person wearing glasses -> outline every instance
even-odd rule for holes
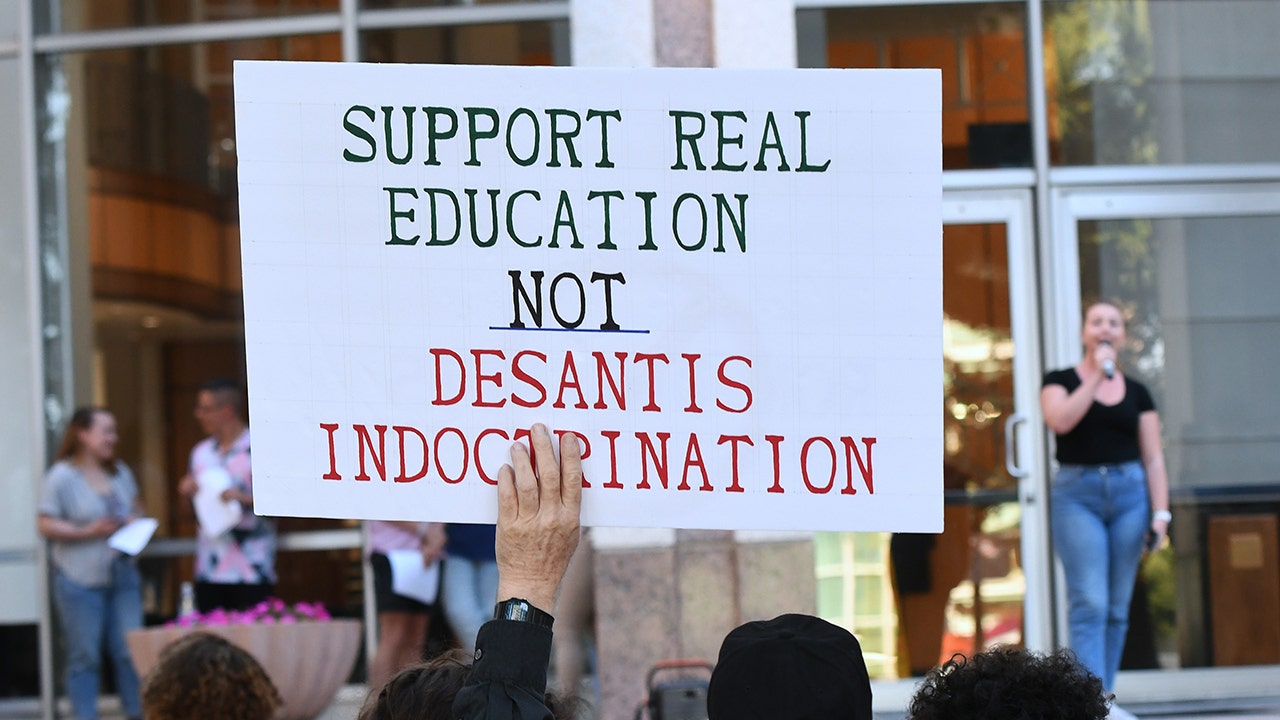
[[[245,398],[239,384],[229,379],[214,379],[202,386],[197,396],[195,415],[207,437],[195,446],[191,454],[189,472],[179,483],[179,492],[194,499],[204,483],[218,483],[220,500],[238,503],[241,509],[240,520],[233,526],[215,534],[202,527],[198,533],[194,588],[196,608],[203,614],[219,607],[228,610],[246,610],[269,598],[274,590],[275,580],[276,531],[274,521],[254,514],[249,430],[245,416]]]

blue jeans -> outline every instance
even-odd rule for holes
[[[1084,666],[1100,678],[1107,690],[1113,690],[1127,632],[1129,607],[1149,521],[1150,507],[1145,471],[1139,461],[1113,465],[1062,465],[1054,480],[1052,490],[1052,536],[1057,554],[1063,565],[1068,593],[1070,646]]]
[[[445,558],[443,565],[444,570],[443,591],[446,616],[462,648],[469,651],[474,649],[477,635],[481,625],[492,618],[498,587],[498,569],[496,561],[475,561],[461,557],[450,556]]]
[[[141,717],[139,682],[125,640],[126,632],[142,626],[141,581],[136,566],[126,558],[117,558],[112,565],[112,584],[104,587],[87,587],[73,582],[60,572],[54,574],[54,598],[61,622],[66,650],[66,688],[76,720],[93,720],[98,717],[97,708],[100,675],[99,668],[104,646],[113,664],[115,682],[124,714],[133,718]]]

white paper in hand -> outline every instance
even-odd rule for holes
[[[110,536],[108,540],[109,547],[132,556],[138,554],[149,542],[158,526],[158,519],[144,517],[136,519],[125,525]]]
[[[435,603],[439,585],[439,561],[432,562],[429,566],[424,566],[421,552],[414,550],[394,550],[387,553],[392,575],[392,589],[395,594],[414,599],[425,604]]]
[[[217,537],[234,527],[240,522],[243,513],[239,502],[233,501],[222,501],[221,493],[232,486],[232,479],[223,467],[212,467],[202,471],[197,478],[198,489],[193,502],[199,525],[201,534],[210,539]]]

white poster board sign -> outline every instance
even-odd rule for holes
[[[495,479],[520,431],[535,422],[582,436],[586,444],[583,522],[588,525],[760,529],[940,531],[942,525],[941,204],[940,76],[938,71],[615,69],[236,62],[235,83],[244,292],[256,510],[267,515],[490,522],[496,517]]]

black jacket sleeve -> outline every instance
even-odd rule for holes
[[[457,720],[553,720],[553,715],[544,702],[547,673],[552,641],[552,631],[525,622],[506,620],[492,620],[483,625],[477,637],[475,661],[466,682],[455,698],[452,715]]]

